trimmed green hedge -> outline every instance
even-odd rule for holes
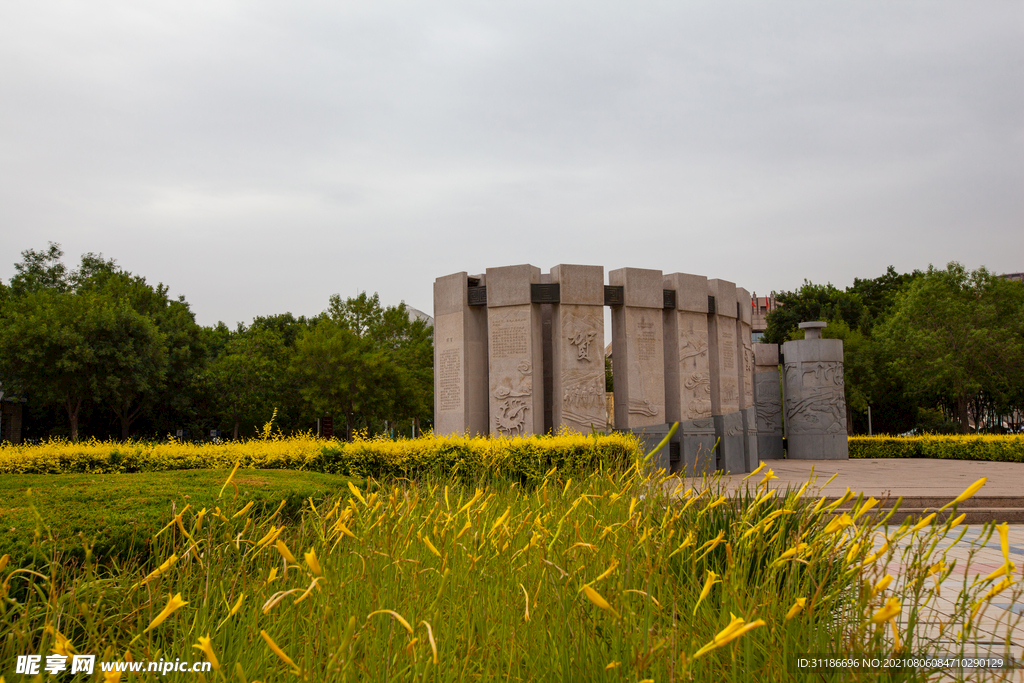
[[[926,435],[902,437],[884,436],[861,436],[849,437],[849,452],[851,458],[927,458],[1013,462],[1024,462],[1024,436],[1018,435]]]

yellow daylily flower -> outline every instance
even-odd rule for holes
[[[266,630],[261,630],[260,634],[270,649],[284,662],[293,668],[297,672],[301,670],[295,663],[273,640],[269,635]]]
[[[900,614],[902,607],[901,603],[896,597],[891,597],[886,601],[885,605],[874,614],[872,618],[872,622],[877,623],[882,623],[894,618]]]
[[[750,623],[746,623],[743,619],[730,613],[731,620],[729,625],[713,637],[713,640],[701,648],[691,657],[691,661],[700,657],[712,650],[723,646],[755,628],[765,625],[764,621],[760,619]]]
[[[788,621],[795,617],[804,609],[807,600],[806,596],[805,597],[797,598],[793,606],[788,611],[784,621]]]
[[[761,461],[758,467],[742,479],[741,478],[741,482],[746,480],[756,475],[766,466],[764,461]]]
[[[377,610],[367,615],[367,621],[371,617],[378,614],[387,614],[391,616],[403,626],[411,636],[413,633],[413,629],[405,619],[398,613],[392,610]]]
[[[704,585],[694,608],[693,612],[694,616],[699,606],[709,593],[714,584],[720,582],[716,573],[710,570],[708,570],[706,579]]]
[[[160,625],[169,616],[178,609],[189,603],[183,600],[180,592],[170,597],[168,603],[157,615],[151,622],[149,626],[145,629],[144,633],[149,631]]]
[[[1000,538],[1001,549],[1006,563],[1010,563],[1009,550],[1009,543],[1008,534],[1009,530],[1008,523],[1003,523],[995,526],[997,531],[998,531]]]
[[[873,497],[869,497],[866,501],[864,501],[854,514],[853,518],[855,522],[860,516],[864,514],[870,510],[880,502]]]
[[[824,534],[834,534],[839,532],[853,524],[853,520],[847,513],[842,513],[841,515],[832,519],[826,526],[824,530]]]
[[[295,557],[287,547],[284,542],[278,539],[275,545],[279,552],[285,560],[293,564],[297,564]]]
[[[210,663],[214,671],[220,671],[220,664],[213,650],[211,642],[211,638],[207,635],[198,637],[198,643],[192,646],[193,648],[201,650],[205,654],[207,659]]]
[[[611,606],[599,593],[588,585],[585,585],[581,590],[592,603],[602,609],[610,612],[617,618],[619,618],[619,614]]]
[[[323,572],[319,563],[314,549],[311,549],[304,554],[304,558],[307,564],[316,576],[323,576]]]
[[[921,530],[929,525],[935,518],[937,513],[932,513],[922,519],[915,525],[910,529],[910,534]]]
[[[176,554],[172,553],[159,567],[149,574],[142,580],[134,585],[133,588],[139,587],[146,584],[151,580],[158,577],[170,569],[174,565],[178,558]]]
[[[983,477],[973,483],[962,493],[949,503],[940,508],[939,511],[944,510],[949,507],[964,501],[972,497],[987,481],[987,477]]]

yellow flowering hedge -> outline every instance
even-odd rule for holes
[[[850,458],[930,458],[1016,462],[1024,462],[1024,435],[923,435],[902,437],[896,436],[881,435],[848,437]]]
[[[565,473],[588,472],[602,466],[616,467],[632,461],[639,452],[636,438],[623,434],[584,436],[575,432],[556,435],[502,439],[456,436],[396,440],[358,438],[350,443],[307,435],[215,443],[192,444],[171,440],[164,442],[124,442],[91,440],[75,443],[57,439],[38,445],[0,445],[0,473],[106,473],[229,468],[237,462],[245,469],[293,469],[364,477],[409,476],[436,473],[471,478],[488,473],[526,481],[539,481],[553,468]]]

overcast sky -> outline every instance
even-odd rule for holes
[[[0,4],[0,277],[8,281],[21,251],[60,242],[71,266],[84,251],[97,252],[187,298],[202,325],[275,313],[316,314],[333,293],[379,292],[383,301],[432,311],[432,281],[441,274],[528,262],[545,270],[561,262],[688,272],[731,280],[759,294],[798,287],[804,278],[843,287],[895,265],[901,272],[954,260],[1000,272],[1024,271],[1024,1],[964,2],[509,2],[135,2],[7,0]]]

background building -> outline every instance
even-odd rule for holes
[[[755,292],[751,298],[752,321],[751,325],[752,339],[754,343],[759,343],[767,327],[767,314],[777,306],[781,304],[776,303],[774,292],[770,295],[765,297],[758,297]]]

